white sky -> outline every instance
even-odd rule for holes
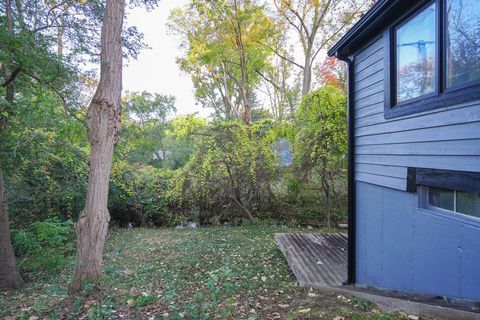
[[[172,95],[176,97],[176,102],[177,114],[188,114],[197,112],[204,117],[211,113],[195,103],[193,85],[188,75],[181,72],[180,68],[175,62],[178,55],[178,42],[174,37],[167,35],[166,23],[171,10],[176,7],[183,6],[188,0],[162,0],[156,9],[150,12],[142,8],[137,8],[129,11],[127,19],[128,25],[135,25],[144,35],[144,40],[151,49],[143,50],[140,54],[137,60],[132,60],[124,67],[123,80],[123,86],[124,90],[135,91],[148,91],[154,93],[158,93]]]

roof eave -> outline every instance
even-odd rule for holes
[[[342,38],[327,52],[328,56],[335,56],[340,59],[344,60],[345,56],[342,52],[354,39],[356,39],[364,33],[367,26],[380,17],[388,6],[397,0],[379,0]]]

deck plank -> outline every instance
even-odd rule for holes
[[[348,242],[346,234],[338,233],[330,233],[326,234],[316,233],[280,233],[276,235],[277,244],[284,255],[291,269],[300,285],[305,286],[339,286],[347,279],[347,244]]]

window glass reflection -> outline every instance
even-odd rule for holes
[[[458,192],[457,190],[456,195],[456,211],[465,214],[471,215],[475,215],[475,194],[471,193],[463,192]]]
[[[455,191],[436,188],[430,188],[429,193],[429,201],[430,205],[440,208],[448,210],[454,211],[454,192]]]
[[[402,25],[396,31],[396,88],[397,86],[396,95],[397,102],[405,101],[426,94],[434,92],[435,88],[436,32],[435,4],[431,4],[412,18]]]
[[[447,86],[453,86],[474,80],[480,79],[480,0],[449,0],[447,7],[447,66]]]

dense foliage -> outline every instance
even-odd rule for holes
[[[263,120],[245,126],[241,121],[208,123],[198,116],[180,116],[167,120],[154,108],[173,110],[171,102],[148,107],[150,115],[141,116],[126,112],[124,133],[116,151],[111,184],[109,206],[114,224],[125,226],[131,223],[135,226],[172,226],[190,220],[203,224],[238,223],[244,219],[265,218],[291,223],[318,224],[327,223],[326,213],[332,211],[338,222],[345,212],[346,97],[342,91],[333,87],[325,87],[310,94],[304,98],[297,113],[295,126]],[[73,120],[58,107],[53,107],[51,113],[41,112],[38,119],[31,113],[29,119],[36,122],[37,129],[33,124],[25,131],[13,132],[14,124],[10,128],[9,149],[15,152],[15,166],[8,180],[11,193],[11,216],[16,226],[28,228],[31,222],[56,217],[63,219],[75,219],[82,207],[86,185],[88,147],[81,123]],[[279,166],[280,159],[274,153],[274,142],[283,137],[289,138],[294,163],[287,167]],[[134,106],[141,93],[133,93],[135,100],[130,100],[125,104],[133,110],[140,106]],[[328,209],[323,206],[326,197],[330,197]],[[49,124],[41,121],[41,114]]]
[[[295,126],[285,123],[276,123],[272,120],[260,120],[247,126],[241,121],[218,121],[209,123],[196,116],[180,116],[167,121],[158,137],[164,137],[153,142],[154,146],[162,150],[162,156],[156,157],[153,148],[150,154],[151,158],[138,162],[123,152],[131,145],[136,145],[144,140],[140,137],[131,142],[127,131],[117,150],[117,160],[114,166],[110,205],[114,221],[124,226],[130,223],[136,226],[173,226],[190,220],[205,225],[225,223],[240,224],[243,220],[272,219],[282,223],[294,223],[320,225],[345,220],[346,201],[346,97],[343,90],[330,86],[313,91],[304,98],[297,112]],[[293,163],[289,166],[280,166],[281,160],[275,152],[275,144],[281,137],[290,140]],[[131,130],[142,123],[127,121],[127,130]]]
[[[74,247],[73,243],[74,235],[72,228],[74,223],[71,220],[63,221],[54,218],[34,222],[27,229],[13,230],[13,244],[16,252],[20,257],[27,258],[22,260],[20,266],[23,270],[31,272],[52,272],[59,271],[67,265],[74,251]]]
[[[298,129],[294,145],[295,150],[296,170],[297,174],[290,186],[292,193],[305,199],[317,201],[317,207],[322,209],[327,225],[331,225],[332,213],[340,217],[345,214],[346,166],[347,138],[346,134],[347,129],[346,114],[346,97],[343,91],[329,85],[323,88],[313,91],[304,97],[299,107],[297,114]],[[320,197],[313,195],[317,193]]]
[[[196,115],[176,115],[177,105],[173,96],[148,92],[123,92],[122,132],[115,149],[110,186],[108,206],[112,219],[111,226],[173,227],[193,221],[200,226],[249,224],[267,220],[278,225],[335,225],[346,220],[346,112],[345,69],[330,58],[319,64],[317,54],[339,36],[338,28],[347,26],[361,11],[348,12],[347,18],[335,23],[335,34],[329,37],[329,20],[306,22],[307,29],[314,27],[328,39],[317,39],[308,56],[308,67],[294,61],[294,49],[289,44],[289,24],[294,22],[293,11],[304,12],[303,20],[316,19],[323,10],[327,17],[334,15],[338,1],[296,1],[280,1],[276,9],[259,0],[232,1],[228,0],[203,1],[191,0],[188,6],[173,11],[168,22],[169,30],[180,38],[179,67],[193,79],[196,98],[200,106],[213,111],[208,119]],[[86,106],[96,84],[96,74],[87,67],[98,62],[99,34],[104,1],[9,1],[0,5],[0,163],[9,195],[8,204],[14,246],[22,272],[58,271],[66,265],[64,257],[71,255],[74,245],[74,224],[84,206],[89,166],[90,147],[85,124]],[[124,31],[124,51],[126,56],[135,58],[145,44],[136,27],[126,27]],[[151,8],[157,1],[134,1],[129,4],[145,3]],[[285,141],[286,149],[278,151],[278,141]],[[306,86],[302,77],[313,76]]]
[[[271,185],[275,170],[275,161],[271,146],[272,141],[270,134],[271,124],[267,122],[261,122],[248,126],[240,121],[226,123],[212,124],[201,132],[195,133],[199,136],[196,148],[189,161],[181,171],[176,182],[175,196],[180,200],[180,207],[197,213],[200,222],[205,223],[219,222],[223,219],[228,220],[234,217],[243,216],[253,222],[254,218],[254,212],[268,207],[271,195]]]

